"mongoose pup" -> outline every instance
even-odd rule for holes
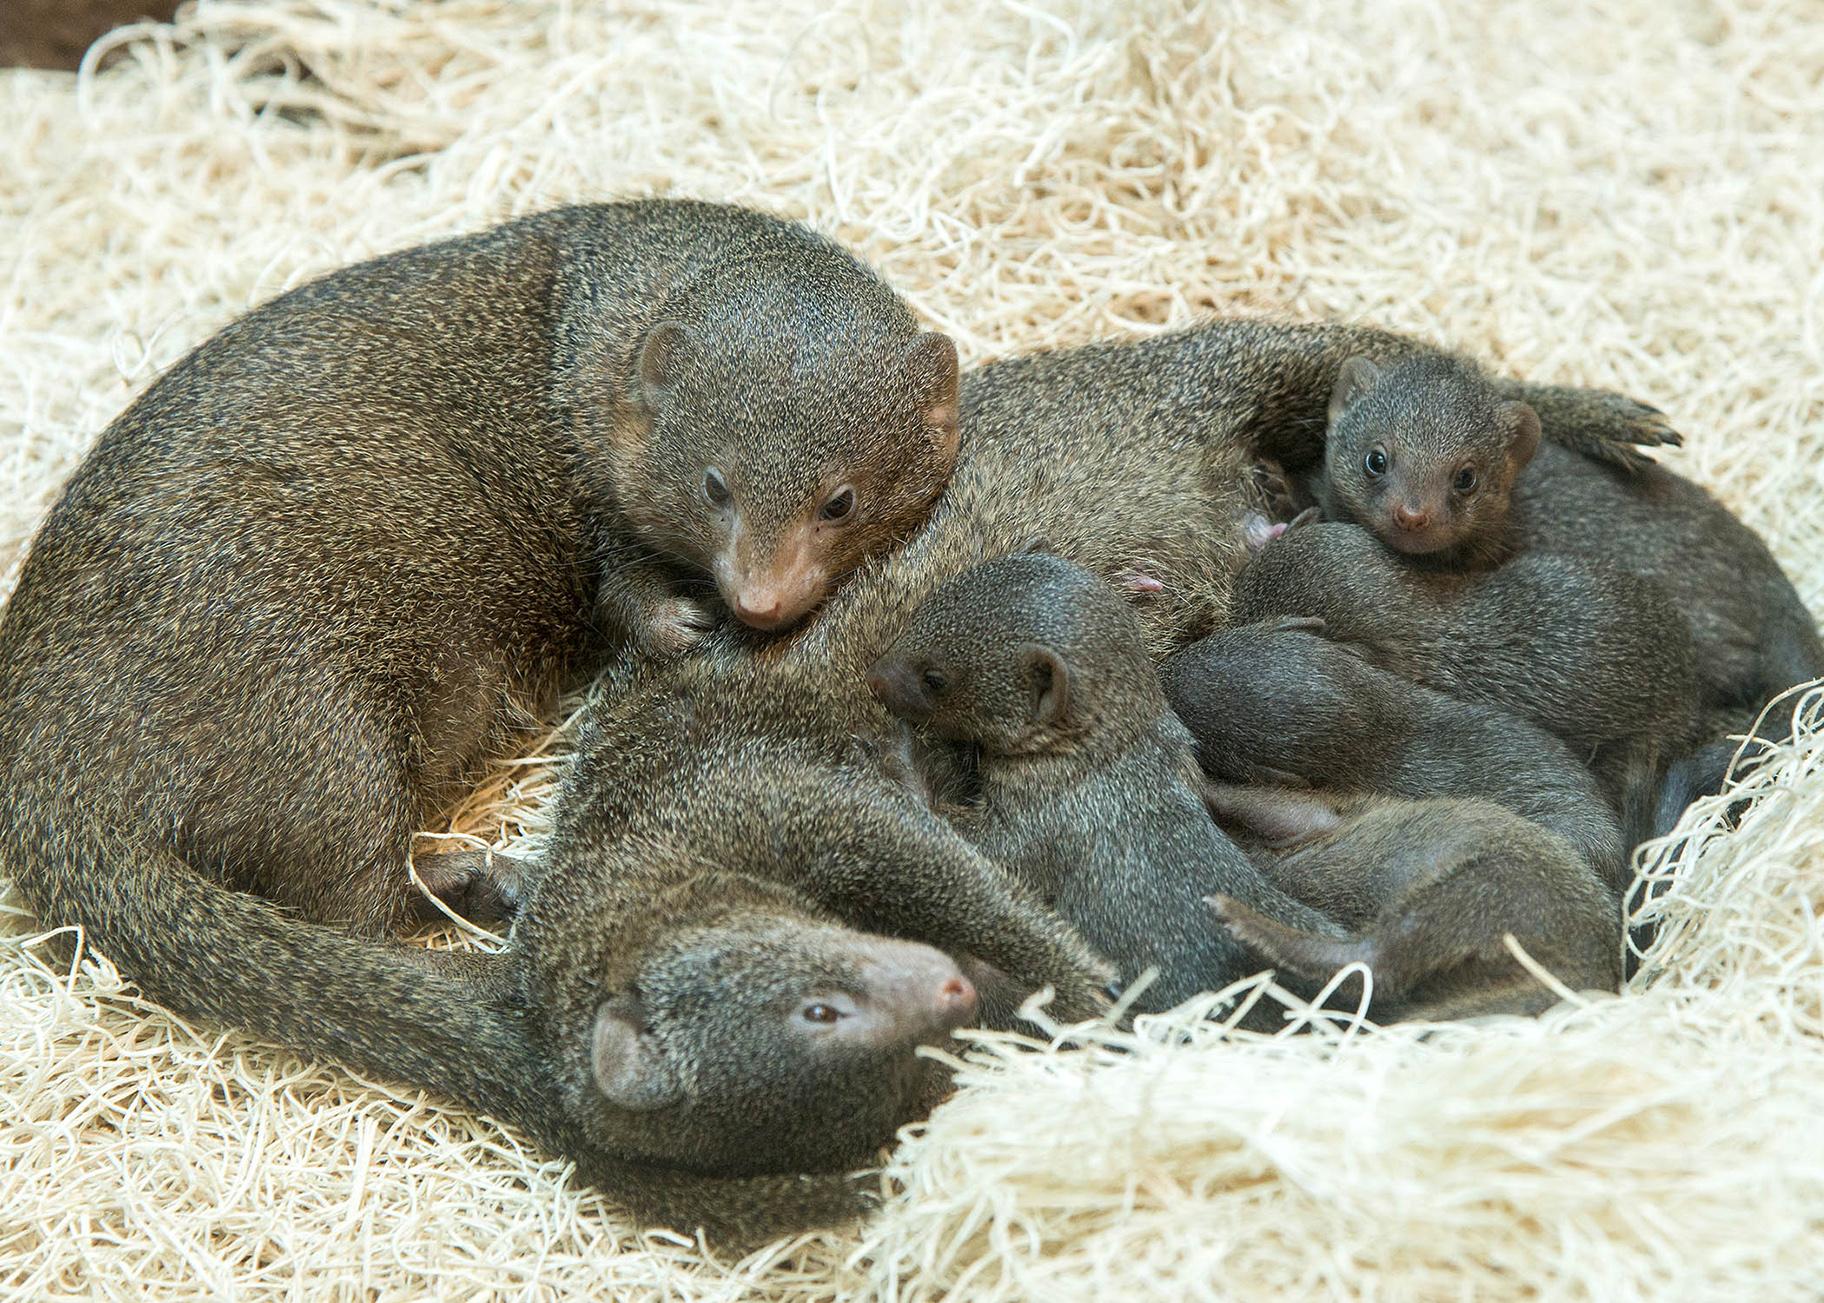
[[[1540,442],[1533,411],[1461,359],[1420,356],[1383,367],[1364,357],[1344,364],[1331,402],[1323,465],[1310,486],[1329,517],[1364,524],[1396,550],[1439,565],[1495,564],[1521,550],[1576,556],[1599,571],[1628,573],[1658,585],[1689,626],[1702,708],[1753,712],[1794,684],[1824,677],[1824,652],[1814,620],[1759,537],[1700,487],[1618,445],[1595,458]],[[1693,796],[1712,785],[1709,780],[1690,780]],[[1789,731],[1781,720],[1775,741]]]
[[[1341,368],[1329,401],[1323,466],[1311,479],[1311,491],[1329,519],[1360,523],[1396,551],[1458,566],[1497,563],[1514,550],[1507,523],[1510,495],[1517,478],[1536,455],[1542,435],[1537,411],[1525,402],[1499,397],[1491,383],[1466,358],[1418,354],[1381,367],[1365,356],[1350,357]]]
[[[887,653],[867,673],[869,689],[896,715],[935,735],[975,747],[979,800],[955,818],[966,837],[1053,907],[1130,981],[1151,966],[1159,975],[1136,999],[1139,1010],[1163,1010],[1261,969],[1259,958],[1213,927],[1198,904],[1213,891],[1248,901],[1280,917],[1322,921],[1261,881],[1244,855],[1216,828],[1204,806],[1191,737],[1166,704],[1137,618],[1125,600],[1086,569],[1056,556],[1028,553],[989,561],[942,585],[920,605]]]
[[[1529,551],[1491,570],[1441,571],[1407,564],[1363,528],[1340,521],[1296,525],[1260,548],[1236,580],[1232,616],[1241,625],[1287,615],[1321,618],[1327,638],[1345,643],[1375,666],[1454,697],[1517,714],[1561,738],[1590,763],[1631,828],[1648,816],[1662,767],[1693,740],[1698,692],[1689,626],[1656,581],[1555,553]]]
[[[1593,776],[1563,742],[1522,719],[1485,706],[1462,702],[1374,667],[1344,645],[1333,643],[1293,620],[1237,627],[1199,641],[1168,661],[1160,673],[1166,696],[1195,739],[1203,772],[1221,782],[1300,786],[1407,798],[1474,797],[1494,802],[1562,837],[1613,892],[1622,893],[1630,881],[1620,827]]]
[[[1510,933],[1541,966],[1570,988],[1617,990],[1621,976],[1621,940],[1614,896],[1562,838],[1500,806],[1478,799],[1405,800],[1256,786],[1213,785],[1208,791],[1211,808],[1222,822],[1251,843],[1264,876],[1281,889],[1348,927],[1347,933],[1299,927],[1233,897],[1217,896],[1210,903],[1234,934],[1283,969],[1312,981],[1325,981],[1347,963],[1364,962],[1374,974],[1370,1012],[1383,1022],[1403,1018],[1458,1018],[1491,1013],[1537,1014],[1558,998],[1515,959],[1503,940]]]

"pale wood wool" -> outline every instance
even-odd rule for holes
[[[127,35],[99,73],[0,72],[0,560],[10,581],[35,523],[98,431],[163,368],[239,312],[330,266],[567,201],[659,192],[753,202],[851,242],[975,363],[1032,347],[1151,332],[1209,311],[1355,317],[1471,350],[1497,370],[1623,390],[1666,407],[1690,442],[1673,460],[1761,530],[1815,610],[1824,600],[1824,24],[1790,4],[1608,1],[1475,7],[1406,0],[1351,9],[1315,0],[1116,4],[669,3],[603,6],[537,0],[201,2],[176,26]],[[1104,1041],[1132,1052],[1023,1053],[1009,1037],[980,1037],[958,1093],[891,1161],[900,1194],[860,1241],[820,1237],[732,1264],[633,1230],[554,1162],[488,1121],[206,1028],[190,1029],[130,995],[106,964],[50,967],[14,894],[0,905],[0,1297],[556,1297],[560,1296],[1112,1298],[1336,1292],[1390,1296],[1782,1297],[1815,1290],[1824,1153],[1824,693],[1810,693],[1795,740],[1749,782],[1757,802],[1736,833],[1720,833],[1721,800],[1694,809],[1651,873],[1677,872],[1660,941],[1632,990],[1529,1021],[1364,1036],[1343,1021],[1301,1038],[1222,1038],[1189,1009]],[[454,824],[496,845],[538,841],[562,727],[534,757],[501,767]]]

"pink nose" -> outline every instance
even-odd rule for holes
[[[1392,513],[1394,521],[1401,529],[1411,531],[1421,530],[1429,524],[1429,514],[1421,509],[1415,509],[1404,504],[1395,505]]]
[[[734,612],[742,622],[757,628],[769,629],[778,625],[782,620],[784,604],[778,592],[767,591],[758,593],[744,592],[738,595],[734,603]]]

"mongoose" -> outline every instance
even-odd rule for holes
[[[704,609],[677,576],[712,575],[742,618],[780,624],[804,614],[839,577],[916,525],[942,487],[956,446],[956,359],[947,339],[920,332],[903,303],[851,254],[793,224],[730,206],[655,201],[567,208],[331,273],[244,315],[178,363],[107,429],[38,533],[0,631],[0,861],[50,928],[73,925],[151,995],[186,1015],[235,1024],[304,1051],[443,1090],[551,1135],[570,1124],[515,1044],[523,1016],[433,960],[310,926],[315,921],[371,938],[411,921],[417,911],[405,867],[409,837],[511,725],[519,708],[617,645],[670,651],[700,636]]]
[[[1629,475],[1547,444],[1515,487],[1512,515],[1517,535],[1529,549],[1574,555],[1599,570],[1630,573],[1657,584],[1684,616],[1693,644],[1698,690],[1698,755],[1690,765],[1684,801],[1719,790],[1724,767],[1701,753],[1734,752],[1734,745],[1709,742],[1721,731],[1744,731],[1766,703],[1798,684],[1824,678],[1824,647],[1813,618],[1760,537],[1698,485],[1656,465]],[[1791,711],[1774,707],[1759,732],[1768,741],[1779,743],[1790,735]],[[1670,801],[1669,816],[1654,831],[1665,832],[1684,806]],[[1738,721],[1731,729],[1717,729],[1706,720]]]
[[[1689,627],[1657,581],[1553,552],[1528,551],[1491,570],[1443,571],[1408,564],[1360,526],[1339,522],[1300,524],[1262,546],[1237,577],[1232,616],[1241,625],[1287,615],[1321,618],[1327,637],[1347,643],[1373,665],[1459,699],[1487,705],[1527,719],[1566,741],[1595,770],[1618,809],[1631,811],[1630,828],[1644,819],[1653,801],[1659,770],[1692,740],[1698,687]]]
[[[1215,827],[1204,805],[1191,736],[1167,707],[1136,616],[1124,598],[1088,571],[1060,557],[1031,552],[989,561],[942,585],[921,604],[867,678],[870,689],[894,714],[937,736],[975,747],[979,799],[955,818],[965,836],[1052,906],[1130,981],[1151,965],[1159,975],[1133,1002],[1142,1011],[1166,1009],[1261,969],[1259,958],[1212,926],[1198,904],[1213,891],[1249,901],[1283,919],[1322,921],[1261,881],[1244,855]]]
[[[1587,439],[1540,443],[1533,406],[1462,359],[1416,355],[1382,367],[1364,356],[1342,366],[1330,406],[1323,464],[1309,485],[1329,517],[1365,524],[1392,548],[1434,565],[1493,565],[1518,552],[1547,552],[1578,558],[1608,576],[1622,572],[1657,585],[1689,625],[1700,696],[1696,708],[1751,713],[1794,684],[1824,677],[1824,652],[1814,620],[1760,539],[1705,491],[1617,443],[1606,449]],[[1712,789],[1721,772],[1711,758],[1685,767],[1712,777],[1689,777],[1690,796]],[[1789,731],[1779,720],[1776,741]]]
[[[703,611],[665,569],[677,560],[715,572],[738,612],[779,620],[801,614],[830,581],[918,522],[941,487],[955,449],[955,365],[949,341],[921,333],[896,297],[850,254],[794,225],[733,207],[656,201],[563,209],[470,237],[405,251],[323,277],[245,315],[173,367],[103,434],[39,533],[0,632],[0,853],[49,922],[84,921],[96,946],[126,962],[141,919],[98,917],[70,883],[46,875],[30,848],[40,839],[150,825],[167,851],[220,880],[369,935],[392,931],[412,909],[402,866],[409,832],[455,792],[516,701],[531,701],[603,644],[687,642]],[[57,819],[65,786],[82,787],[82,820]],[[128,863],[93,870],[133,879]]]
[[[776,676],[756,666],[695,661],[673,666],[663,679],[597,695],[586,710],[545,852],[506,868],[522,905],[507,956],[553,1117],[567,1123],[587,1177],[654,1223],[704,1229],[730,1244],[852,1215],[866,1206],[865,1187],[844,1174],[871,1162],[896,1129],[936,1102],[946,1075],[912,1051],[971,1019],[1010,1027],[1025,996],[1050,985],[1052,1013],[1066,1022],[1096,1016],[1106,1003],[1107,966],[1064,924],[942,822],[919,793],[883,763],[873,741],[830,731],[821,678],[789,698],[804,711],[757,738],[740,725],[776,688]],[[758,1180],[775,1182],[778,1196],[755,1200]]]
[[[1532,958],[1571,989],[1618,989],[1621,975],[1621,934],[1613,896],[1564,839],[1496,804],[1476,799],[1408,800],[1267,787],[1214,785],[1207,790],[1212,810],[1240,836],[1252,837],[1262,873],[1279,888],[1350,929],[1340,938],[1332,930],[1300,927],[1231,896],[1219,896],[1210,903],[1234,934],[1283,969],[1313,981],[1326,980],[1347,963],[1362,962],[1374,972],[1371,1013],[1382,1022],[1402,1018],[1457,1018],[1494,1013],[1537,1014],[1557,999],[1514,958],[1502,938],[1510,932]]]
[[[1311,477],[1311,490],[1328,519],[1363,524],[1395,551],[1458,565],[1496,563],[1512,551],[1507,518],[1512,485],[1536,454],[1542,436],[1539,416],[1526,402],[1503,398],[1467,359],[1441,355],[1420,355],[1399,359],[1383,368],[1365,356],[1350,357],[1342,366],[1329,401],[1323,467]]]
[[[1497,803],[1563,838],[1617,896],[1630,882],[1620,827],[1592,775],[1564,743],[1514,715],[1452,698],[1376,668],[1352,651],[1291,620],[1229,629],[1193,644],[1167,662],[1160,673],[1166,696],[1196,740],[1198,759],[1205,773],[1219,782],[1291,785],[1407,798],[1474,797]]]

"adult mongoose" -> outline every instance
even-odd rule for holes
[[[716,572],[737,607],[784,619],[871,552],[914,526],[942,485],[955,447],[955,370],[949,342],[919,332],[896,296],[849,254],[797,226],[734,207],[655,201],[562,209],[467,238],[404,251],[312,281],[241,318],[178,363],[112,425],[71,480],[34,543],[0,632],[0,857],[49,923],[83,922],[91,941],[163,996],[181,1003],[200,983],[135,962],[134,944],[153,922],[130,904],[155,888],[93,843],[121,832],[157,845],[205,877],[285,903],[306,917],[384,934],[411,914],[405,839],[462,781],[514,712],[605,643],[680,644],[698,636],[702,608],[666,570],[678,562]],[[124,913],[98,908],[93,882],[117,876]],[[708,462],[729,496],[710,502]]]

